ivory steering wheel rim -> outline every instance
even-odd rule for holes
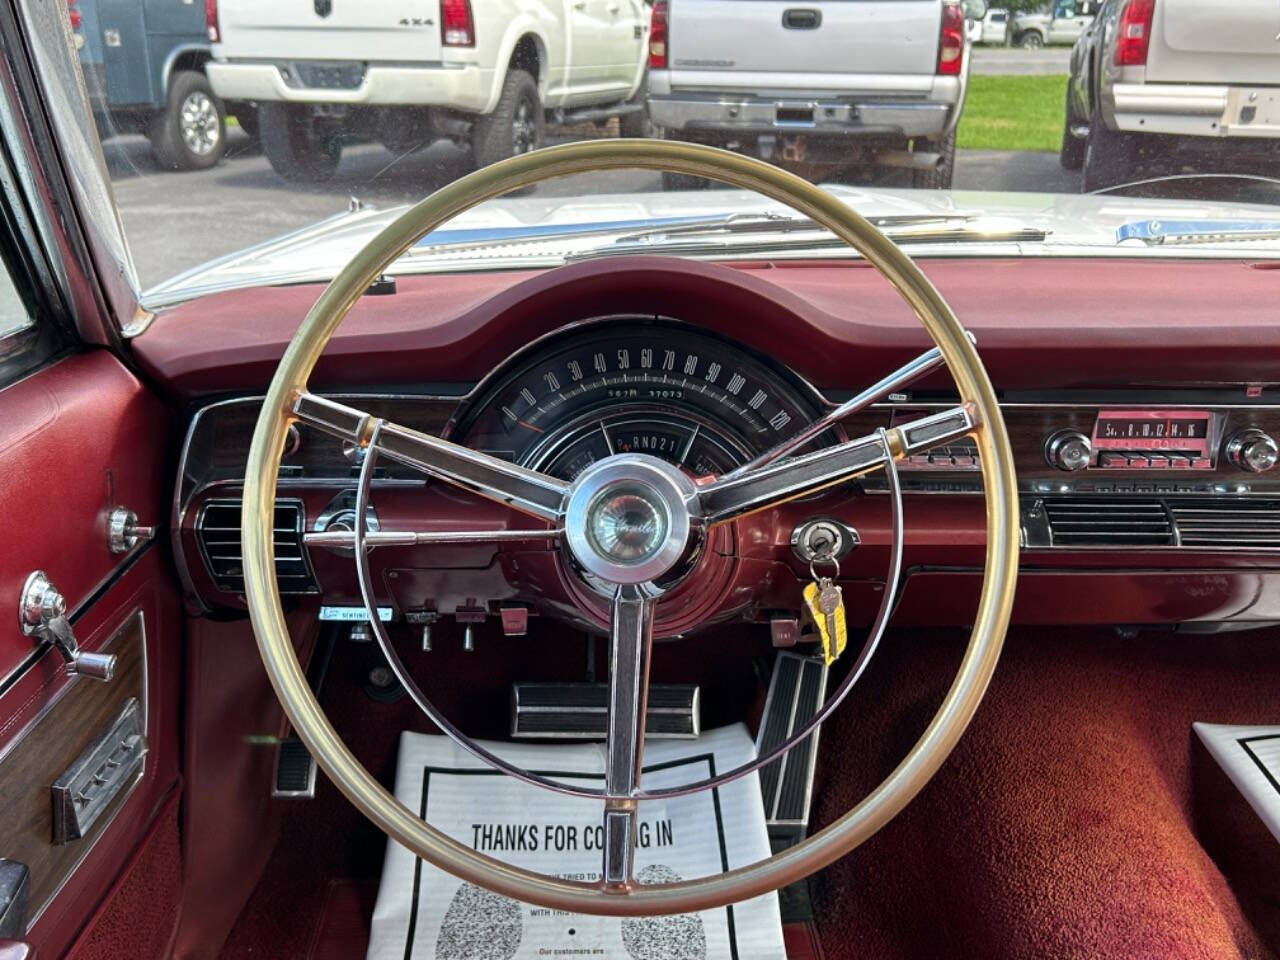
[[[251,443],[246,469],[242,526],[245,591],[252,623],[267,674],[291,723],[319,765],[342,792],[378,828],[419,857],[460,878],[512,898],[550,908],[591,914],[638,916],[711,909],[767,893],[818,871],[865,841],[897,814],[938,770],[971,720],[994,672],[1011,613],[1018,566],[1018,505],[1012,452],[993,388],[974,346],[948,305],[913,261],[875,227],[839,199],[796,176],[753,158],[695,144],[654,140],[602,140],[567,144],[513,157],[448,184],[409,209],[380,232],[330,283],[303,321],[283,355],[264,400]],[[987,539],[982,592],[966,652],[952,684],[927,729],[885,780],[840,818],[793,847],[761,861],[717,875],[666,884],[628,886],[624,891],[527,871],[479,853],[430,825],[402,804],[359,763],[331,725],[311,691],[289,635],[276,581],[272,532],[280,450],[311,371],[341,321],[374,280],[420,238],[467,209],[506,192],[559,176],[632,167],[700,176],[759,193],[787,205],[846,241],[882,274],[909,305],[942,354],[963,402],[971,408],[977,422],[974,432],[986,495]]]

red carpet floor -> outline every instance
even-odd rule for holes
[[[989,957],[1268,958],[1280,940],[1280,903],[1264,898],[1246,873],[1226,878],[1196,839],[1190,722],[1280,722],[1280,634],[1196,637],[1149,633],[1130,641],[1097,631],[1019,632],[1012,634],[990,692],[969,732],[935,781],[881,834],[813,880],[817,925],[826,958]],[[321,777],[315,801],[291,801],[280,845],[222,953],[227,960],[264,957],[304,960],[312,954],[334,883],[377,879],[385,843]],[[815,816],[829,820],[852,804],[893,767],[930,717],[962,652],[958,633],[891,633],[853,698],[823,731]],[[476,734],[498,735],[505,723],[508,678],[569,678],[580,663],[576,642],[550,658],[536,641],[503,649],[504,656],[462,656],[442,639],[423,667],[442,679],[440,703]],[[382,776],[390,776],[399,730],[425,728],[408,703],[374,705],[355,689],[360,648],[341,647],[323,697],[352,746]],[[744,715],[758,699],[752,661],[760,645],[706,645],[719,663],[694,665],[696,640],[655,656],[655,681],[683,679],[698,669],[718,679],[723,691],[708,697],[707,726]]]

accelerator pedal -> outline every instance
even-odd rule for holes
[[[815,716],[825,698],[828,671],[824,661],[784,651],[778,653],[766,698],[757,741],[758,755],[773,749]],[[760,778],[769,835],[776,849],[788,847],[804,837],[808,826],[813,781],[816,763],[818,731],[777,760],[761,769]]]
[[[604,740],[607,732],[608,702],[608,685],[601,683],[570,683],[518,682],[512,684],[512,737],[582,740]],[[700,695],[698,686],[653,684],[649,688],[645,734],[649,738],[692,739],[700,734]]]

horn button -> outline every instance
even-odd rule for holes
[[[679,469],[655,457],[638,454],[622,454],[603,459],[582,473],[570,490],[565,511],[565,536],[574,559],[594,579],[613,585],[648,583],[670,572],[687,552],[697,500],[694,483]]]

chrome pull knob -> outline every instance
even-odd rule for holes
[[[1272,469],[1280,459],[1280,450],[1275,439],[1261,429],[1249,428],[1239,432],[1230,438],[1226,447],[1227,457],[1232,464],[1248,472],[1261,473]]]
[[[112,680],[116,664],[116,655],[93,653],[81,650],[66,615],[66,600],[42,571],[35,571],[28,578],[22,590],[19,613],[20,626],[24,635],[34,637],[40,642],[52,644],[64,658],[66,674],[80,675],[104,681]]]
[[[1092,454],[1091,442],[1084,434],[1073,430],[1060,430],[1051,435],[1045,442],[1044,453],[1046,461],[1057,469],[1070,472],[1086,468],[1090,462]]]
[[[141,542],[145,542],[154,538],[155,532],[154,526],[139,526],[136,513],[123,506],[117,506],[111,512],[108,518],[108,547],[113,554],[124,554]]]

